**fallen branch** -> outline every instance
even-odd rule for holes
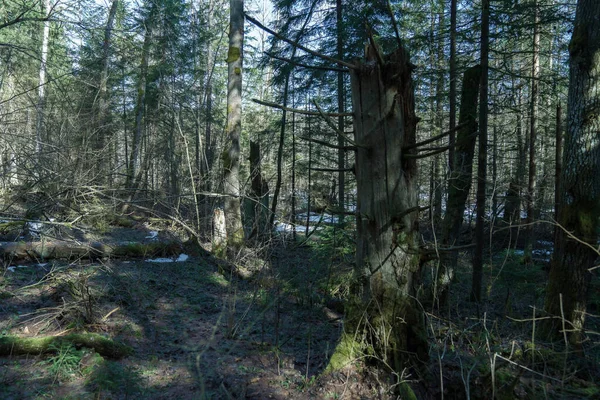
[[[98,334],[90,333],[83,334],[71,334],[64,336],[50,336],[35,338],[28,338],[13,336],[4,336],[0,337],[0,356],[4,356],[30,354],[34,355],[53,352],[62,345],[67,344],[71,344],[77,348],[86,347],[94,350],[100,355],[112,358],[119,359],[134,353],[131,347],[104,337]]]

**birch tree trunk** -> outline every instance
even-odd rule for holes
[[[592,274],[590,270],[598,257],[597,245],[600,211],[600,151],[598,135],[600,128],[600,29],[600,3],[596,0],[578,0],[575,23],[569,48],[570,56],[570,75],[567,114],[567,128],[565,137],[561,180],[559,221],[563,228],[558,236],[546,294],[545,311],[556,318],[548,321],[544,329],[547,336],[554,337],[561,335],[562,323],[561,319],[564,315],[571,343],[579,343],[582,338],[582,331],[584,327],[587,295]]]

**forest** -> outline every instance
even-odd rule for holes
[[[600,21],[600,0],[2,0],[0,10],[0,399],[587,399],[600,398]]]

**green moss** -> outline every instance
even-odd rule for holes
[[[234,73],[237,75],[241,75],[241,68],[237,67],[234,69]]]
[[[341,337],[339,342],[326,367],[324,372],[327,373],[338,371],[356,360],[359,355],[365,351],[365,345],[357,341],[354,336],[344,332]]]
[[[224,170],[229,170],[231,167],[232,162],[228,149],[226,149],[222,152],[221,157],[221,158],[223,162],[223,166]]]
[[[399,384],[398,389],[399,398],[405,400],[417,400],[417,397],[415,393],[407,382],[403,382]]]
[[[241,53],[240,48],[232,46],[232,47],[229,48],[228,53],[227,59],[227,63],[235,62],[236,61],[241,57]]]

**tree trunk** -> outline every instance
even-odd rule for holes
[[[411,76],[412,66],[406,51],[400,48],[385,58],[377,54],[377,49],[368,47],[367,59],[351,72],[351,77],[355,140],[359,145],[356,161],[357,199],[357,233],[356,272],[358,280],[357,306],[351,308],[346,331],[330,362],[330,370],[342,366],[355,351],[357,338],[367,338],[369,347],[375,352],[370,356],[384,361],[396,371],[400,371],[414,355],[421,360],[427,359],[427,342],[422,315],[415,301],[415,280],[419,271],[418,232],[417,213],[410,210],[417,206],[416,161],[403,154],[403,146],[414,144],[417,119],[414,110],[414,92]]]
[[[126,180],[126,187],[132,190],[130,197],[132,198],[136,189],[135,184],[140,173],[141,155],[141,151],[144,127],[144,123],[143,119],[146,102],[146,82],[148,71],[148,62],[151,39],[151,33],[154,13],[156,12],[156,6],[152,3],[153,5],[146,21],[144,40],[141,57],[140,68],[137,85],[137,96],[135,108],[135,119],[134,134],[131,146],[130,158]]]
[[[262,175],[260,163],[261,159],[260,144],[251,140],[250,145],[251,196],[251,214],[250,218],[252,225],[251,232],[249,238],[255,237],[260,241],[264,240],[268,235],[269,229],[268,225],[269,221],[269,213],[268,184]]]
[[[287,110],[289,86],[290,77],[293,71],[294,66],[290,64],[289,68],[291,68],[286,74],[285,79],[283,97],[283,107],[280,131],[279,142],[277,157],[277,176],[271,208],[270,225],[273,226],[276,214],[278,201],[282,182],[282,164],[285,133],[287,117]],[[299,42],[309,21],[310,21],[316,2],[313,2],[311,7],[306,17],[302,27],[298,32],[295,39],[295,42]],[[294,60],[297,49],[294,45],[290,59]]]
[[[489,16],[490,0],[482,0],[481,46],[481,63],[482,71],[480,91],[479,130],[479,145],[477,187],[477,207],[475,237],[476,245],[473,260],[473,270],[471,296],[471,300],[478,302],[481,300],[481,293],[483,269],[483,249],[485,237],[484,234],[484,222],[486,199],[487,153],[487,135],[488,113],[488,67],[489,63],[488,59],[489,49]]]
[[[228,59],[227,57],[228,69],[227,124],[227,137],[230,145],[229,149],[223,152],[224,182],[224,190],[227,196],[225,200],[225,212],[228,250],[233,254],[243,247],[244,241],[244,234],[241,216],[240,202],[239,165],[242,106],[241,98],[242,92],[242,72],[244,28],[243,0],[230,0],[230,25]]]
[[[343,147],[345,143],[343,136],[338,136],[338,174],[338,207],[341,212],[338,216],[339,223],[343,224],[344,220],[345,200],[345,151]],[[336,0],[336,32],[337,58],[343,60],[343,39],[342,0]],[[344,132],[344,116],[340,114],[344,112],[344,72],[340,71],[337,74],[337,99],[339,116],[338,117],[338,123],[337,127],[340,132]]]
[[[45,139],[44,130],[45,94],[48,50],[49,42],[50,20],[45,20],[44,24],[42,40],[41,59],[39,73],[38,100],[36,111],[36,142],[35,146],[37,162],[40,163],[42,156],[42,144]],[[50,0],[44,0],[44,14],[48,17],[51,11]],[[42,170],[39,166],[36,169],[36,171]]]
[[[537,0],[534,1],[535,13],[533,44],[533,53],[531,81],[530,116],[529,157],[529,167],[527,197],[526,244],[524,254],[525,260],[530,261],[532,257],[533,244],[534,240],[534,229],[533,225],[534,219],[534,203],[536,184],[536,168],[537,170],[536,157],[537,127],[538,99],[538,86],[540,64],[539,59],[540,36],[539,29],[539,12]]]
[[[448,197],[446,213],[443,222],[441,240],[442,246],[451,246],[456,244],[459,240],[465,207],[472,183],[472,171],[477,129],[477,107],[482,68],[478,65],[466,70],[464,74],[459,121],[460,128],[457,132],[454,161],[448,185]],[[435,294],[441,308],[447,304],[447,297],[449,286],[453,279],[457,261],[457,253],[441,253],[440,265],[438,270]]]
[[[110,122],[108,90],[108,78],[112,32],[116,13],[118,5],[118,0],[112,0],[104,33],[104,39],[102,47],[102,53],[101,64],[102,66],[98,91],[97,128],[96,148],[97,156],[97,170],[100,175],[99,180],[100,184],[106,182],[107,175],[110,173],[111,153],[105,148],[110,138],[110,133],[109,122]]]
[[[562,322],[559,318],[565,317],[571,343],[579,343],[582,338],[586,312],[586,303],[589,285],[592,275],[590,271],[598,257],[597,245],[600,211],[600,149],[597,142],[600,129],[600,104],[598,100],[600,93],[600,16],[600,2],[593,0],[578,0],[573,35],[569,46],[570,58],[570,75],[567,117],[567,127],[564,146],[563,165],[561,176],[561,207],[559,213],[559,221],[563,228],[556,244],[554,261],[551,267],[545,302],[545,309],[547,313],[556,318],[548,321],[544,329],[547,336],[554,337],[561,335]]]
[[[560,103],[556,107],[556,120],[555,143],[555,185],[554,208],[554,217],[557,222],[559,221],[559,211],[561,204],[560,187],[561,189],[562,160],[562,150],[563,142],[561,120],[562,109]],[[559,237],[561,230],[557,224],[554,228],[554,242],[558,243]]]
[[[456,125],[456,74],[457,76],[456,67],[456,29],[457,7],[457,0],[450,0],[450,42],[449,79],[449,128],[450,132],[449,139],[449,144],[452,145],[455,140],[455,134],[454,129]],[[449,157],[448,155],[450,173],[454,165],[454,154],[455,150],[451,147],[449,151]]]

